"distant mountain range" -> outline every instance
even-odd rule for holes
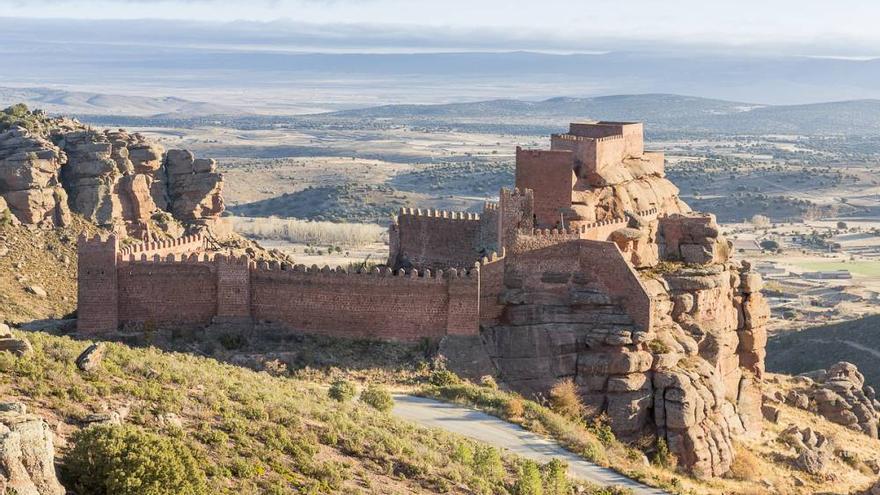
[[[447,125],[468,132],[495,132],[543,135],[576,120],[616,120],[645,122],[649,133],[673,133],[875,135],[880,133],[880,100],[870,99],[794,105],[772,105],[668,94],[617,95],[581,98],[558,97],[537,101],[503,99],[441,104],[411,104],[385,105],[308,115],[273,115],[271,109],[263,108],[258,116],[242,105],[227,105],[170,97],[129,96],[45,88],[0,88],[0,107],[19,102],[57,114],[72,115],[91,123],[104,126],[131,125],[159,126],[220,125],[258,129],[275,125],[319,121],[350,120],[387,120],[395,123],[430,126]]]
[[[195,101],[174,97],[156,97],[125,95],[35,87],[20,88],[0,87],[0,106],[4,107],[16,103],[22,102],[33,108],[39,108],[54,114],[81,115],[113,115],[161,117],[187,117],[226,114],[243,114],[242,110],[231,106]]]
[[[641,94],[578,98],[559,97],[535,102],[505,99],[474,102],[430,105],[389,105],[353,110],[339,111],[324,115],[343,118],[385,119],[414,123],[443,122],[472,125],[556,125],[560,122],[583,119],[641,121],[646,123],[652,131],[665,131],[780,134],[874,134],[880,132],[880,100],[871,99],[796,105],[767,105],[667,94]]]

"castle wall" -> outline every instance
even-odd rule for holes
[[[478,329],[478,274],[460,277],[456,274],[426,274],[392,275],[390,271],[371,274],[350,274],[328,270],[316,271],[270,269],[265,265],[251,271],[252,316],[256,319],[281,323],[294,330],[342,337],[413,341],[423,338],[438,338],[447,334],[476,334]]]
[[[610,295],[615,302],[624,308],[639,330],[648,331],[652,325],[653,303],[646,289],[633,269],[614,242],[578,239],[578,233],[547,233],[540,231],[534,235],[520,235],[507,259],[507,265],[517,272],[525,274],[529,277],[537,277],[539,281],[549,273],[578,273],[593,280],[594,289]]]
[[[118,310],[120,323],[143,323],[166,324],[173,323],[196,324],[208,324],[216,314],[217,308],[216,265],[211,261],[181,260],[180,256],[170,255],[166,260],[120,261],[118,268]]]
[[[206,243],[204,238],[198,235],[192,236],[185,236],[178,239],[144,242],[123,247],[119,250],[119,254],[123,256],[134,255],[139,258],[142,255],[146,255],[151,258],[155,255],[159,255],[165,257],[170,254],[187,254],[204,250]]]
[[[498,324],[505,305],[499,299],[504,289],[504,275],[506,260],[503,254],[501,258],[488,259],[484,259],[480,270],[479,301],[479,317],[480,325],[494,325]]]
[[[534,212],[538,225],[542,227],[552,227],[558,224],[562,215],[571,209],[572,188],[576,179],[573,168],[574,160],[572,152],[567,150],[524,150],[518,147],[516,151],[516,187],[520,189],[532,189],[534,193]]]
[[[469,267],[480,258],[484,239],[483,229],[485,225],[480,216],[472,213],[426,210],[402,209],[397,220],[396,233],[392,233],[393,240],[391,248],[393,258],[389,264],[394,265],[404,257],[416,268],[438,269],[452,267]],[[395,247],[400,258],[394,253]]]
[[[521,190],[517,188],[512,191],[507,189],[502,189],[499,195],[498,232],[500,248],[505,250],[515,241],[518,231],[523,229],[531,231],[534,227],[534,199],[533,190]]]
[[[77,240],[78,252],[78,284],[77,288],[78,304],[77,326],[79,331],[85,334],[93,334],[117,329],[119,323],[117,297],[118,291],[117,268],[116,270],[118,241],[114,235],[105,240],[98,237],[92,239],[81,236]]]

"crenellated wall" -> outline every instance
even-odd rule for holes
[[[163,257],[156,255],[148,259],[132,259],[133,255],[117,264],[118,325],[130,322],[160,324],[176,323],[185,324],[209,324],[217,311],[216,275],[217,266],[213,259],[207,260],[203,257],[185,258],[174,254]]]
[[[299,331],[354,338],[412,341],[424,338],[438,338],[448,334],[476,334],[478,330],[478,302],[479,270],[464,272],[451,269],[448,273],[412,270],[408,273],[377,269],[371,273],[347,273],[341,270],[296,267],[292,270],[282,270],[276,265],[261,264],[251,269],[252,315],[256,320],[269,320]]]
[[[92,334],[110,332],[125,324],[189,324],[206,325],[214,321],[231,319],[270,321],[296,331],[346,337],[409,341],[453,335],[477,335],[481,316],[480,274],[485,269],[491,288],[499,284],[504,257],[493,252],[479,261],[469,262],[470,269],[426,270],[415,269],[394,271],[387,267],[370,273],[348,273],[340,269],[256,263],[246,257],[234,258],[220,254],[184,253],[158,254],[163,250],[195,247],[198,252],[204,244],[203,240],[191,238],[176,243],[142,246],[120,251],[115,236],[107,239],[80,237],[79,242],[79,276],[80,298],[78,325],[82,332]],[[492,304],[490,296],[486,315],[497,312],[497,298]],[[479,224],[478,217],[472,215],[454,219]]]
[[[170,254],[182,254],[205,250],[206,242],[202,236],[198,235],[193,235],[170,240],[144,242],[123,247],[119,251],[119,255],[126,256],[131,254],[138,255],[144,254],[150,257],[154,255],[166,256]]]
[[[474,213],[402,208],[395,221],[389,229],[389,266],[406,268],[415,267],[421,269],[439,269],[451,267],[470,267],[488,251],[497,249],[497,204],[486,203],[483,215]]]

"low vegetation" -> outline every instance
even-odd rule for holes
[[[79,493],[98,495],[160,495],[172,492],[181,495],[208,495],[205,474],[185,443],[172,436],[159,435],[131,425],[123,426],[104,425],[80,430],[71,437],[73,447],[65,457],[61,468],[62,478],[66,485]]]
[[[43,333],[26,333],[35,350],[21,358],[0,351],[0,396],[21,398],[31,410],[55,423],[64,482],[79,493],[159,495],[326,493],[446,493],[509,494],[524,483],[520,478],[521,461],[492,448],[440,431],[416,427],[387,414],[391,398],[383,387],[367,386],[360,399],[342,402],[332,399],[320,384],[257,372],[202,357],[109,343],[100,371],[81,373],[73,362],[87,343]],[[542,493],[601,493],[572,485],[560,492],[559,465],[540,466]],[[87,415],[108,410],[129,410],[122,426],[81,427]]]

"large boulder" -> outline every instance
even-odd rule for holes
[[[67,203],[67,197],[60,185],[59,170],[66,160],[65,154],[56,146],[47,140],[21,127],[14,127],[0,133],[0,197],[17,220],[23,223],[53,226],[61,226],[70,223],[70,218]]]
[[[66,491],[57,480],[54,463],[53,433],[46,422],[38,416],[27,414],[24,404],[18,403],[0,403],[0,493],[13,493],[19,495],[63,495]]]
[[[225,208],[222,196],[223,183],[222,175],[216,172],[216,162],[212,159],[196,159],[189,150],[169,150],[166,156],[165,162],[168,184],[168,196],[170,203],[170,210],[175,217],[183,221],[195,221],[218,218]]]
[[[880,424],[880,402],[877,402],[874,389],[866,385],[864,377],[854,364],[846,362],[838,362],[827,369],[810,372],[809,377],[801,377],[793,382],[793,388],[789,393],[787,400],[789,404],[802,409],[813,411],[833,422],[864,433],[873,438],[878,438],[878,424]]]

